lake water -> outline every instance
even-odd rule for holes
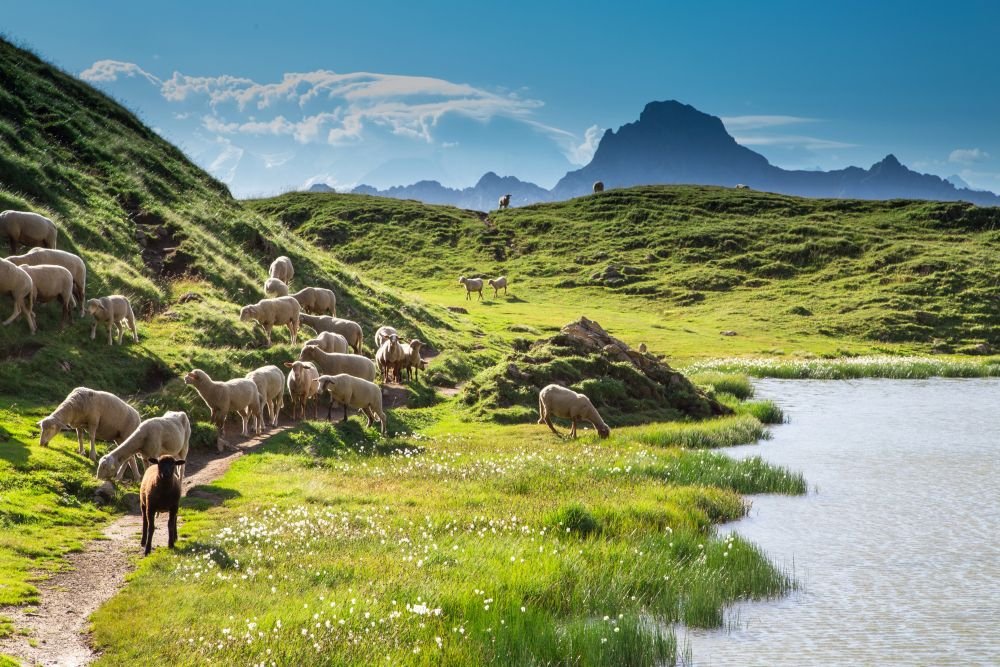
[[[932,380],[918,381],[880,380],[844,381],[758,381],[757,396],[778,401],[791,422],[774,428],[772,440],[730,451],[735,456],[760,455],[766,460],[804,473],[810,489],[806,497],[753,496],[749,518],[722,527],[721,532],[734,531],[762,547],[774,561],[794,575],[801,588],[779,601],[739,604],[728,611],[727,630],[679,630],[681,644],[689,643],[690,663],[698,667],[746,665],[1000,665],[1000,380]]]

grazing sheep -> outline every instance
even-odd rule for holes
[[[402,380],[401,373],[401,367],[406,359],[403,349],[398,340],[398,334],[391,334],[382,344],[377,351],[375,357],[377,365],[381,373],[383,383],[392,381],[399,382]]]
[[[394,335],[398,336],[398,332],[395,328],[388,326],[382,326],[375,333],[375,348],[376,352],[389,337]]]
[[[140,510],[143,524],[140,546],[145,548],[144,555],[150,555],[154,530],[154,520],[157,513],[168,512],[168,547],[173,549],[177,539],[177,517],[182,486],[180,477],[176,474],[177,467],[185,464],[184,458],[176,459],[168,454],[160,457],[149,457],[149,461],[152,465],[148,467],[142,479],[140,490]]]
[[[200,369],[194,369],[184,376],[185,384],[192,385],[210,409],[210,420],[218,427],[220,439],[224,434],[224,429],[229,413],[236,412],[242,419],[242,436],[249,436],[249,424],[252,416],[257,426],[263,423],[260,391],[254,381],[246,378],[231,379],[225,382],[213,381],[207,373]],[[222,450],[221,439],[217,449]]]
[[[76,387],[52,413],[38,422],[40,431],[39,444],[44,447],[63,428],[75,429],[78,439],[78,453],[84,456],[83,432],[88,433],[90,441],[90,451],[89,456],[92,461],[97,462],[95,440],[112,441],[119,445],[134,432],[142,420],[137,410],[112,394],[83,387]],[[135,479],[139,480],[139,473],[134,457],[128,460]]]
[[[255,304],[244,306],[240,312],[240,321],[257,321],[263,328],[266,335],[267,346],[271,347],[271,330],[276,325],[288,325],[291,344],[295,345],[300,321],[300,306],[297,300],[289,296],[285,296],[272,299],[262,299]]]
[[[304,346],[312,345],[318,347],[324,351],[330,353],[347,353],[348,347],[347,339],[343,335],[329,331],[325,331],[320,333],[315,337],[305,342]]]
[[[0,213],[0,235],[7,236],[10,246],[10,255],[16,255],[18,251],[18,243],[55,249],[57,240],[57,228],[51,220],[37,213],[11,210],[7,210]]]
[[[424,343],[416,338],[407,343],[401,344],[404,356],[403,368],[405,368],[407,376],[407,380],[412,380],[419,376],[419,371],[422,367],[424,362],[420,355],[420,350]]]
[[[328,313],[333,316],[336,316],[336,297],[333,291],[325,288],[307,287],[299,291],[290,295],[299,302],[302,310],[308,313],[322,315]]]
[[[48,264],[60,266],[70,271],[73,277],[73,294],[80,307],[80,314],[82,318],[85,314],[87,268],[82,258],[72,253],[61,250],[42,248],[34,248],[25,254],[9,256],[7,259],[17,265],[35,265]]]
[[[500,197],[498,201],[498,209],[507,209],[510,204],[511,195],[509,193]]]
[[[357,409],[363,412],[367,419],[366,428],[371,427],[377,418],[382,436],[386,436],[386,419],[382,406],[382,394],[379,386],[369,381],[346,374],[333,374],[319,377],[319,394],[329,394],[331,400],[327,418],[332,418],[333,401],[339,402],[344,405],[344,421],[346,421],[348,408]]]
[[[292,279],[294,275],[294,269],[291,260],[286,256],[280,256],[271,263],[269,270],[269,277],[278,279],[283,282],[286,286],[291,284]]]
[[[269,278],[264,285],[264,290],[267,296],[273,298],[290,295],[287,285],[277,278]]]
[[[745,189],[747,190],[751,188],[747,185],[741,183],[736,185],[736,189]]]
[[[314,363],[301,361],[285,362],[285,366],[291,369],[288,374],[287,381],[287,387],[291,402],[292,419],[295,419],[298,412],[297,408],[301,407],[302,418],[305,418],[306,407],[310,399],[316,398],[318,394],[318,383],[319,373]],[[314,405],[314,418],[318,417],[318,398]]]
[[[33,311],[34,301],[34,288],[31,278],[22,268],[7,260],[0,258],[0,294],[10,294],[13,300],[14,309],[12,315],[2,323],[5,326],[9,325],[23,313],[33,335],[37,329]]]
[[[459,283],[465,285],[467,292],[466,299],[471,301],[471,292],[478,292],[479,296],[479,300],[482,300],[482,292],[484,281],[479,278],[473,278],[459,277]]]
[[[608,438],[610,430],[586,395],[575,392],[567,388],[554,384],[550,384],[541,390],[539,397],[539,424],[546,423],[555,434],[560,435],[552,423],[552,417],[558,417],[571,420],[572,424],[571,436],[576,438],[577,422],[581,420],[590,422],[597,430],[601,438]]]
[[[182,459],[186,458],[189,448],[191,429],[190,420],[185,412],[168,411],[161,417],[156,417],[142,421],[131,435],[126,438],[121,444],[100,459],[97,469],[97,479],[110,480],[117,473],[116,479],[121,479],[125,463],[139,453],[144,461],[151,457],[170,455]]]
[[[601,181],[596,181],[593,185],[593,192],[595,193],[599,193],[604,191],[604,183]]]
[[[505,297],[507,294],[507,280],[505,276],[500,276],[500,277],[493,279],[488,280],[488,284],[494,289],[494,297],[496,298],[498,295],[498,291],[500,288],[504,289]]]
[[[376,365],[371,359],[357,354],[324,353],[319,347],[307,346],[300,352],[299,361],[312,361],[321,374],[333,375],[344,373],[370,381],[374,381],[376,376]]]
[[[300,318],[301,323],[310,327],[319,334],[327,331],[340,334],[345,338],[356,354],[362,354],[363,344],[362,328],[359,324],[351,320],[326,316],[318,316],[303,314]]]
[[[106,322],[108,329],[108,344],[113,345],[113,330],[118,329],[118,344],[121,345],[126,326],[131,330],[134,342],[138,342],[137,331],[133,311],[127,298],[120,295],[112,295],[104,297],[91,299],[86,302],[86,309],[94,318],[90,339],[95,339],[98,322]]]
[[[256,384],[259,393],[264,407],[266,407],[270,416],[271,426],[278,426],[280,408],[284,406],[285,375],[276,365],[268,365],[250,372],[245,376]],[[261,425],[258,425],[258,431],[262,430]]]
[[[31,277],[35,292],[34,297],[35,303],[45,303],[56,300],[60,301],[63,313],[60,325],[64,328],[66,323],[72,320],[72,312],[77,304],[73,295],[74,283],[73,277],[70,271],[61,266],[49,264],[42,264],[38,265],[25,265],[20,267]]]

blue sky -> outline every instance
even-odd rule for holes
[[[253,2],[146,3],[0,0],[5,36],[111,93],[242,196],[272,194],[321,180],[342,188],[365,182],[383,187],[432,177],[452,186],[471,185],[488,169],[550,186],[567,170],[587,163],[603,130],[635,120],[646,102],[674,98],[722,118],[736,138],[784,168],[839,168],[853,164],[867,167],[891,152],[915,169],[945,176],[958,174],[975,187],[1000,191],[1000,50],[995,48],[1000,2],[894,2],[561,2]]]

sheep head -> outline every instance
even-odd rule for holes
[[[149,457],[148,461],[152,464],[156,465],[158,469],[158,477],[161,479],[170,479],[175,473],[178,466],[185,464],[185,460],[181,459],[175,459],[169,455],[164,455],[158,459],[154,457]]]
[[[606,426],[597,426],[597,430],[600,438],[603,439],[607,439],[610,434],[610,429]]]
[[[195,369],[184,375],[184,383],[188,385],[196,385],[209,379],[208,375],[203,371],[199,369]]]
[[[99,460],[96,475],[99,480],[109,480],[113,478],[119,466],[117,459],[113,454],[109,453],[104,456]]]
[[[40,436],[39,445],[46,446],[50,440],[64,428],[65,424],[52,417],[47,417],[37,422],[40,429]]]
[[[101,303],[99,299],[89,299],[86,303],[85,308],[92,316],[98,312],[103,312],[105,309]]]
[[[254,305],[249,305],[243,307],[240,311],[240,321],[248,321],[256,319],[258,314],[258,308]]]

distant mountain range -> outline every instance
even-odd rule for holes
[[[462,189],[448,188],[433,180],[381,190],[363,184],[352,192],[452,205],[467,209],[488,210],[496,208],[500,196],[510,192],[512,206],[571,198],[590,193],[594,182],[601,180],[607,189],[652,184],[701,184],[729,186],[744,184],[754,189],[802,196],[827,198],[961,200],[988,206],[1000,205],[1000,197],[988,191],[973,190],[956,175],[946,179],[913,171],[904,166],[891,154],[868,169],[853,167],[831,171],[809,171],[787,170],[771,165],[765,157],[739,144],[726,130],[721,119],[676,101],[648,103],[637,121],[605,132],[590,163],[580,169],[568,172],[551,191],[511,176],[501,177],[492,172],[485,174],[475,186]]]

